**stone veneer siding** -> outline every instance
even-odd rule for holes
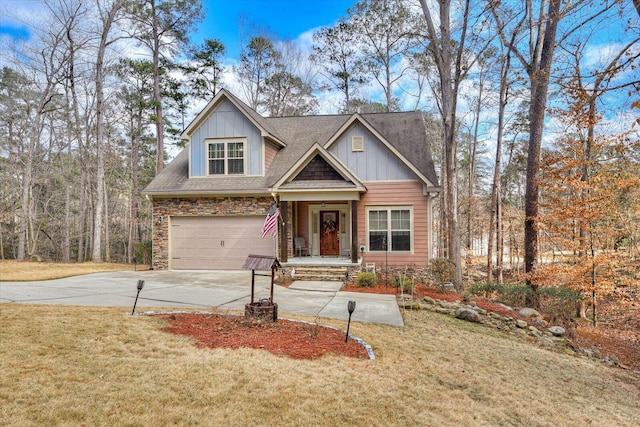
[[[169,216],[206,216],[210,217],[219,216],[262,215],[266,216],[270,207],[274,204],[272,197],[240,197],[236,198],[224,197],[217,198],[153,198],[153,232],[152,269],[157,270],[167,270],[169,265],[168,259],[169,229]]]

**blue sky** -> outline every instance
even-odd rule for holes
[[[204,38],[215,39],[220,39],[227,48],[227,56],[231,59],[237,59],[241,47],[240,42],[240,26],[241,16],[248,23],[268,30],[281,39],[296,39],[313,29],[333,24],[342,16],[346,16],[348,8],[355,4],[357,0],[204,0],[204,7],[206,14],[204,21],[199,25],[196,33],[192,34],[192,40],[200,44]],[[30,32],[26,24],[14,20],[8,21],[1,12],[5,8],[0,8],[0,36],[7,35],[15,39],[28,40]],[[15,11],[21,9],[33,9],[43,6],[41,2],[34,0],[0,0],[6,8]]]
[[[333,24],[342,16],[346,16],[347,10],[355,4],[357,0],[205,0],[204,5],[206,12],[205,20],[199,25],[198,32],[192,36],[193,41],[200,43],[205,38],[220,39],[226,47],[228,56],[237,59],[240,48],[240,33],[239,22],[241,17],[246,17],[251,24],[266,28],[282,39],[295,39],[312,29]]]

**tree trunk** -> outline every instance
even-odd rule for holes
[[[153,71],[153,93],[155,106],[156,136],[157,143],[156,166],[156,174],[160,173],[163,169],[164,165],[164,123],[162,101],[162,97],[160,85],[160,31],[160,24],[158,20],[158,14],[156,0],[150,0],[152,19],[152,39]]]
[[[454,49],[451,38],[450,23],[450,0],[444,0],[439,3],[439,37],[427,5],[426,0],[420,0],[431,44],[431,48],[440,79],[442,119],[443,125],[443,134],[444,156],[443,171],[445,186],[444,194],[447,226],[448,252],[448,259],[452,267],[452,278],[455,288],[459,291],[463,290],[461,256],[461,248],[458,218],[457,163],[456,114],[458,87],[460,76],[459,70],[455,69],[456,75],[455,82],[452,75],[453,53]],[[464,48],[462,42],[458,49]]]
[[[497,282],[502,284],[503,254],[502,234],[501,183],[501,162],[502,144],[504,132],[504,119],[506,107],[508,99],[508,91],[509,85],[508,78],[510,67],[510,55],[508,51],[501,65],[498,122],[496,149],[496,154],[492,190],[492,200],[489,231],[488,253],[487,258],[487,282],[490,283],[493,279],[493,245],[495,237],[496,254]]]
[[[535,308],[539,307],[538,288],[536,281],[531,279],[531,275],[535,272],[538,261],[538,216],[539,184],[540,154],[548,91],[550,73],[555,44],[556,31],[560,17],[559,12],[562,1],[557,0],[549,1],[547,20],[544,29],[544,37],[539,58],[534,56],[529,76],[531,87],[531,102],[529,110],[530,127],[526,174],[525,207],[525,271],[529,276],[526,282],[532,291],[528,303]]]

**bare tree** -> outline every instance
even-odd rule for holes
[[[438,14],[434,17],[426,0],[420,0],[426,24],[426,38],[428,42],[428,51],[432,56],[438,75],[439,105],[443,129],[443,156],[444,210],[446,214],[448,246],[447,256],[452,266],[454,284],[457,290],[462,290],[461,246],[458,213],[457,141],[456,136],[457,131],[456,126],[458,97],[461,83],[466,77],[478,58],[469,54],[469,47],[481,43],[486,46],[488,42],[481,42],[475,34],[481,34],[480,30],[472,31],[470,0],[463,2],[460,12],[461,21],[458,25],[457,39],[454,43],[452,29],[451,0],[439,0]],[[475,46],[480,52],[484,46]],[[477,25],[484,25],[483,21],[478,21]]]
[[[386,110],[391,112],[398,103],[394,94],[394,88],[410,67],[404,60],[419,43],[416,36],[421,23],[413,14],[410,7],[403,0],[362,0],[349,10],[350,19],[361,39],[361,46],[367,67],[373,78],[384,91],[385,97]]]
[[[192,27],[202,19],[201,8],[201,0],[146,0],[140,1],[130,0],[129,15],[137,30],[133,35],[141,44],[148,48],[152,55],[154,67],[154,94],[157,149],[156,169],[158,173],[164,168],[164,119],[160,78],[160,67],[162,61],[169,62],[179,45],[185,45],[188,41],[188,34]]]
[[[344,96],[344,101],[341,111],[347,113],[353,113],[352,102],[359,87],[367,82],[364,61],[357,46],[357,36],[353,24],[342,17],[335,26],[322,28],[313,35],[314,45],[310,59],[319,66],[321,75],[329,82],[329,88],[339,90]]]
[[[104,0],[97,0],[96,4],[101,24],[95,67],[96,118],[96,155],[97,159],[96,174],[96,194],[92,252],[91,261],[98,262],[103,261],[102,250],[102,238],[104,207],[106,195],[105,188],[104,149],[105,141],[104,118],[105,114],[104,95],[104,81],[105,57],[107,48],[118,40],[110,35],[114,25],[124,7],[124,0],[114,0],[105,4]]]

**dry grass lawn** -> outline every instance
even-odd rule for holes
[[[374,346],[376,361],[334,357],[310,361],[288,359],[260,350],[198,349],[187,338],[162,332],[159,318],[128,315],[125,309],[1,304],[0,317],[0,425],[134,425],[302,425],[329,426],[342,425],[383,426],[398,425],[559,426],[563,425],[640,426],[640,386],[638,380],[593,360],[551,352],[491,329],[429,312],[406,312],[404,328],[355,322],[350,331]],[[326,321],[342,328],[344,322]]]
[[[0,260],[0,281],[31,281],[50,280],[54,279],[98,272],[113,271],[132,270],[133,266],[128,264],[110,263],[96,263],[92,262],[76,263],[61,263],[35,262],[8,260]],[[149,267],[147,266],[136,266],[140,271]]]

